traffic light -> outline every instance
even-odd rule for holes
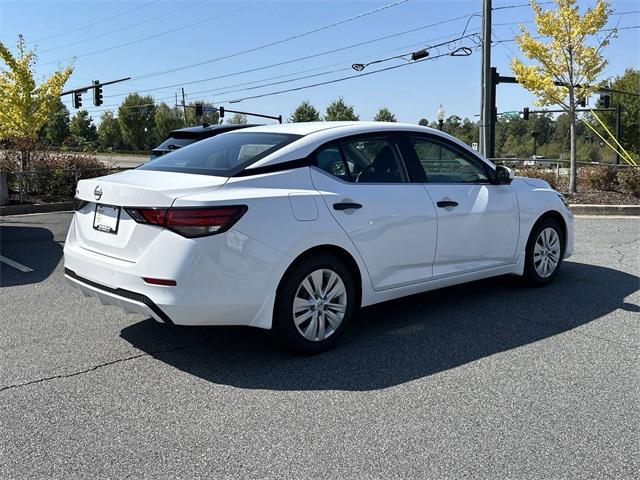
[[[82,96],[81,98],[82,93],[80,92],[73,92],[73,107],[76,109],[78,109],[82,107]]]
[[[584,97],[578,97],[578,102],[579,106],[585,108],[586,106],[586,98]]]
[[[93,91],[93,103],[95,106],[99,106],[103,104],[103,101],[102,88],[98,79],[93,81],[94,86]]]
[[[530,110],[529,112],[529,107],[524,107],[523,110],[523,119],[525,120],[529,120]]]
[[[223,106],[220,106],[219,109],[219,118],[224,118],[224,115],[225,111]]]
[[[195,114],[198,118],[198,116],[202,116],[204,112],[204,105],[201,103],[196,103],[195,106]]]
[[[599,99],[601,108],[610,108],[610,98],[611,98],[610,94],[606,93],[601,93]]]

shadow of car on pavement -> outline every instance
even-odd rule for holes
[[[638,311],[637,306],[625,303],[625,297],[639,289],[638,276],[608,268],[566,261],[554,284],[543,288],[531,289],[523,286],[517,277],[504,276],[420,294],[362,309],[351,330],[334,349],[315,356],[301,356],[286,352],[269,339],[268,331],[238,327],[170,327],[148,319],[121,330],[122,338],[161,361],[183,371],[214,383],[250,389],[293,390],[369,390],[385,388],[437,373],[498,353],[526,345],[580,327],[617,309]]]
[[[59,264],[63,254],[62,242],[57,242],[51,230],[41,227],[18,226],[8,225],[0,225],[0,251],[2,255],[34,270],[29,272],[23,272],[0,261],[0,287],[7,287],[32,284],[41,282],[49,277]]]

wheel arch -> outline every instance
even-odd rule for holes
[[[568,237],[568,228],[567,223],[564,217],[561,213],[556,210],[548,210],[539,216],[533,224],[529,231],[529,237],[534,228],[543,220],[548,218],[552,219],[558,223],[562,229],[563,240],[564,242],[563,249],[566,249],[566,244]]]
[[[294,268],[302,261],[310,257],[321,254],[326,254],[334,256],[342,261],[352,274],[356,285],[356,308],[360,307],[362,300],[362,291],[363,273],[354,257],[345,249],[337,245],[329,244],[325,244],[312,247],[304,251],[294,258],[281,277],[275,294],[279,294],[281,286],[283,281],[290,272]]]

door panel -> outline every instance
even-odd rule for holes
[[[311,168],[312,182],[321,193],[332,215],[349,236],[362,256],[375,290],[381,290],[427,280],[432,277],[436,243],[437,228],[435,208],[421,184],[389,184],[379,183],[361,184],[344,182],[316,168]],[[341,208],[345,203],[360,204],[361,208]]]
[[[519,232],[519,224],[518,207],[516,197],[510,185],[425,184],[426,189],[434,202],[456,202],[458,206],[445,206],[437,208],[438,226],[437,252],[434,267],[434,277],[454,275],[513,263]]]
[[[426,179],[425,187],[436,207],[438,219],[438,235],[433,277],[451,276],[513,263],[519,234],[519,210],[516,196],[510,185],[496,185],[491,183],[492,168],[474,154],[447,140],[430,135],[411,135],[407,136],[408,157],[415,162],[416,167],[423,171]]]

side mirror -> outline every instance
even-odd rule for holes
[[[497,165],[495,172],[495,177],[494,184],[509,184],[513,181],[514,177],[513,171],[509,168],[501,165]]]

